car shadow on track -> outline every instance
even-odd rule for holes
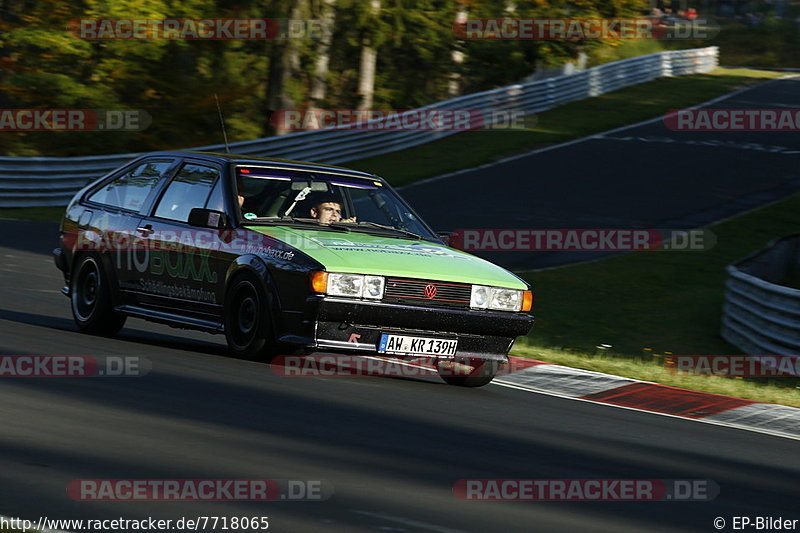
[[[24,312],[7,309],[0,309],[0,320],[4,320],[24,324],[38,326],[65,331],[77,331],[73,321],[70,319],[48,315]]]
[[[119,333],[111,337],[95,337],[99,339],[107,339],[111,341],[127,341],[133,343],[156,347],[216,355],[227,355],[227,350],[223,344],[177,336],[173,336],[131,328],[127,326]],[[0,319],[21,324],[37,326],[46,328],[78,333],[78,330],[73,320],[69,318],[4,309],[0,309]]]
[[[94,337],[100,340],[119,343],[129,343],[128,348],[132,345],[141,345],[141,352],[151,352],[150,348],[181,351],[202,354],[227,357],[235,359],[228,351],[221,337],[219,342],[176,336],[171,336],[166,334],[136,329],[137,321],[127,322],[135,327],[127,326],[116,335],[109,337]],[[72,319],[56,316],[5,309],[0,309],[0,320],[69,332],[79,333]],[[435,372],[430,372],[430,376],[401,375],[385,375],[362,376],[342,374],[336,377],[368,377],[390,379],[395,379],[403,381],[435,382],[440,383]],[[275,375],[286,374],[282,369],[281,361],[277,361],[271,365],[263,362],[265,368],[270,369]],[[4,351],[10,353],[21,354],[20,349],[2,348],[0,353]],[[104,351],[99,345],[94,354],[88,355],[97,355]],[[330,373],[323,373],[318,377],[330,377]]]

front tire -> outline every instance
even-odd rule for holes
[[[499,361],[470,358],[461,358],[454,361],[444,361],[437,364],[437,370],[441,378],[450,385],[466,387],[480,387],[490,383],[498,372],[500,363]]]
[[[80,258],[77,262],[71,280],[70,299],[73,318],[79,330],[86,333],[97,335],[114,335],[122,328],[127,316],[114,310],[111,301],[111,290],[109,281],[96,257],[88,255]]]
[[[271,302],[257,277],[249,273],[244,273],[235,277],[226,291],[224,314],[224,327],[226,339],[229,349],[234,356],[245,359],[268,362],[275,356],[275,346],[274,333],[271,320]]]

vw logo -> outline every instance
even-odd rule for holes
[[[424,294],[426,298],[431,299],[435,297],[437,293],[437,288],[434,284],[429,284],[424,287]]]

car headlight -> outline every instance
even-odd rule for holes
[[[364,276],[364,287],[363,296],[364,298],[381,299],[383,296],[385,281],[384,277],[380,276]]]
[[[483,309],[488,308],[490,297],[491,288],[489,287],[477,285],[473,285],[472,288],[470,302],[470,307],[474,308]]]
[[[477,309],[487,309],[505,311],[520,311],[523,307],[523,299],[527,291],[477,285],[473,285],[472,288],[470,302],[470,307]]]
[[[519,311],[521,307],[522,297],[522,291],[516,290],[493,288],[489,307],[492,309],[508,311]]]
[[[364,282],[364,276],[360,275],[336,273],[329,273],[327,289],[328,294],[337,296],[362,297]]]
[[[380,276],[342,273],[313,272],[311,280],[312,288],[315,292],[324,293],[334,296],[340,296],[373,299],[382,299],[384,291],[385,281],[384,277]]]

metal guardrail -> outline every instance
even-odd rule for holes
[[[539,113],[566,103],[583,99],[662,77],[708,72],[718,65],[718,47],[696,49],[661,52],[600,65],[577,73],[526,83],[511,85],[435,103],[419,109],[506,110],[523,111],[527,114]],[[332,128],[233,143],[229,146],[233,153],[310,161],[335,164],[387,153],[434,141],[458,132],[441,130],[416,131],[386,130],[370,131]],[[0,157],[0,207],[27,207],[65,204],[83,185],[115,169],[141,154],[130,153],[113,155],[59,158],[41,157]],[[193,149],[211,151],[224,151],[224,145],[218,144]]]
[[[727,271],[730,276],[727,280],[721,332],[723,338],[749,355],[789,355],[800,356],[800,290],[778,284],[800,269],[800,233],[773,241],[767,247],[728,266]]]

